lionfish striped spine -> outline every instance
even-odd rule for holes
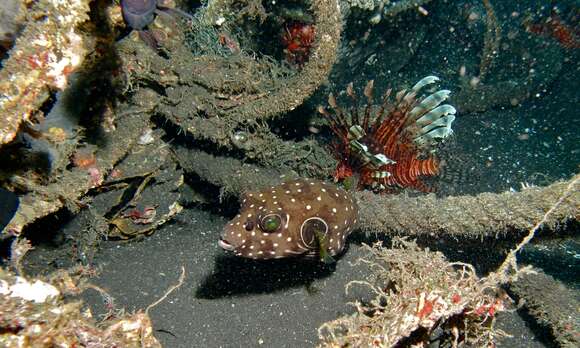
[[[440,163],[434,155],[435,145],[452,134],[451,125],[455,118],[456,109],[448,104],[442,104],[449,98],[450,90],[440,90],[426,96],[418,96],[424,88],[440,81],[436,76],[427,76],[415,84],[409,91],[403,90],[391,97],[392,90],[388,89],[384,94],[380,105],[373,105],[374,80],[369,81],[363,90],[367,105],[362,109],[358,107],[358,97],[354,91],[352,83],[347,86],[346,93],[352,101],[352,105],[347,112],[339,106],[333,94],[329,94],[328,101],[332,113],[320,105],[319,112],[327,118],[333,132],[338,138],[333,148],[339,163],[334,176],[337,181],[357,173],[359,189],[369,188],[376,190],[391,190],[395,188],[411,188],[426,192],[432,190],[421,181],[421,177],[436,176],[439,172]]]

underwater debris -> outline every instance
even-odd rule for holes
[[[303,103],[327,78],[336,58],[342,24],[337,0],[314,0],[311,7],[316,33],[308,60],[300,70],[290,69],[282,63],[268,56],[255,56],[244,51],[246,47],[242,46],[240,54],[230,54],[225,57],[210,53],[194,55],[184,42],[166,52],[169,59],[163,59],[150,50],[145,50],[142,43],[124,39],[117,44],[123,63],[123,71],[127,76],[130,86],[151,89],[162,103],[157,111],[163,117],[197,140],[208,140],[221,146],[232,148],[231,135],[258,120],[266,120],[294,109]],[[231,1],[213,1],[197,12],[196,16],[201,18],[196,24],[201,36],[208,30],[215,31],[215,21],[225,16],[226,20],[221,26],[226,26],[234,15],[230,10]],[[223,50],[216,33],[216,41],[212,44]],[[175,78],[165,80],[160,84],[160,76],[171,76]],[[201,23],[207,23],[210,29],[203,27]],[[240,42],[236,36],[229,39]],[[255,31],[265,30],[256,26]]]
[[[474,196],[467,195],[438,198],[433,195],[412,198],[400,195],[378,195],[368,192],[359,192],[355,194],[359,205],[360,228],[370,234],[381,233],[389,235],[424,236],[434,236],[438,238],[444,235],[473,239],[487,236],[499,239],[513,239],[521,237],[525,231],[543,218],[545,212],[566,193],[570,184],[576,188],[564,198],[559,208],[550,215],[541,228],[553,231],[563,230],[567,223],[577,220],[580,209],[580,193],[578,189],[580,174],[567,181],[560,181],[545,187],[533,187],[520,192],[484,193]]]
[[[150,235],[181,212],[183,208],[178,202],[180,198],[179,188],[183,183],[183,176],[173,159],[169,150],[160,139],[159,131],[148,129],[146,133],[151,132],[152,141],[146,144],[137,144],[114,168],[101,186],[91,191],[91,207],[94,211],[93,220],[103,220],[105,227],[99,233],[101,238],[116,239],[127,239]]]
[[[505,308],[505,298],[493,280],[480,279],[470,264],[448,262],[441,252],[420,249],[415,243],[396,238],[392,248],[387,248],[378,243],[372,247],[365,246],[370,256],[359,261],[368,265],[371,273],[367,280],[353,281],[347,284],[346,293],[354,286],[361,286],[369,290],[373,299],[364,303],[358,300],[352,303],[356,309],[355,313],[324,324],[319,328],[319,336],[322,341],[319,347],[391,347],[397,344],[408,346],[421,346],[428,343],[431,335],[438,329],[443,333],[439,335],[440,346],[456,346],[466,344],[478,347],[487,347],[504,334],[493,327],[496,314]]]
[[[34,3],[27,13],[27,20],[24,30],[19,36],[10,52],[10,56],[3,61],[3,67],[0,71],[0,107],[3,111],[0,117],[0,145],[11,141],[16,135],[21,123],[28,120],[33,112],[37,110],[49,96],[49,89],[54,88],[62,91],[67,85],[69,75],[81,64],[90,45],[87,39],[82,35],[76,32],[76,27],[87,20],[90,0],[42,0]]]
[[[346,239],[356,226],[358,215],[358,208],[355,201],[346,191],[331,184],[316,180],[306,178],[284,182],[276,186],[270,186],[258,191],[252,191],[244,194],[239,214],[225,226],[219,242],[222,248],[233,253],[237,256],[255,259],[274,259],[288,257],[318,258],[325,263],[333,263],[332,257],[341,253],[346,245]]]
[[[2,20],[0,23],[0,60],[4,59],[6,53],[10,48],[16,39],[18,31],[21,29],[20,27],[25,16],[25,12],[26,10],[23,1],[17,0],[4,0],[0,6],[0,17]]]
[[[0,319],[0,345],[7,347],[44,347],[48,346],[71,347],[81,346],[104,347],[142,347],[161,348],[160,344],[153,335],[153,329],[150,319],[146,313],[140,312],[130,315],[126,314],[115,316],[98,323],[94,319],[89,310],[85,310],[81,301],[64,300],[65,295],[77,295],[85,286],[79,284],[68,274],[57,275],[48,282],[40,279],[30,279],[14,275],[0,268],[0,311],[2,315]]]
[[[380,107],[373,106],[373,80],[369,81],[364,90],[367,104],[363,111],[358,109],[358,97],[354,91],[352,83],[348,85],[346,92],[354,104],[348,111],[344,111],[338,104],[333,94],[328,96],[328,103],[333,113],[328,112],[325,108],[319,107],[318,111],[329,120],[331,129],[338,139],[334,146],[335,156],[339,163],[334,176],[335,180],[342,181],[354,175],[358,181],[358,188],[389,192],[397,188],[411,188],[427,192],[432,190],[421,181],[421,177],[438,175],[440,163],[434,155],[435,145],[452,134],[451,124],[455,120],[455,107],[442,103],[451,95],[449,90],[440,90],[426,97],[417,97],[422,89],[438,81],[436,76],[428,76],[419,81],[409,91],[403,90],[397,93],[393,101],[391,97],[391,88],[384,93]]]
[[[319,336],[322,341],[320,347],[369,346],[391,347],[396,344],[419,346],[439,340],[439,346],[458,347],[461,343],[478,347],[495,346],[495,339],[506,334],[495,329],[493,325],[496,314],[505,309],[507,302],[512,300],[499,288],[503,284],[509,284],[516,293],[531,300],[529,310],[553,330],[565,331],[554,335],[564,347],[578,339],[578,322],[570,323],[577,311],[576,296],[543,274],[539,274],[530,267],[518,267],[516,254],[534,238],[539,228],[546,224],[554,214],[571,201],[577,218],[579,176],[575,176],[566,186],[542,216],[529,229],[527,235],[509,252],[501,265],[482,279],[478,277],[472,265],[460,262],[449,263],[441,253],[418,249],[417,244],[398,237],[393,238],[393,246],[390,250],[377,243],[372,247],[366,246],[373,258],[360,260],[371,268],[371,276],[365,281],[354,280],[347,284],[346,291],[354,285],[361,285],[369,288],[374,299],[367,302],[357,300],[354,304],[357,311],[353,316],[346,316],[324,324],[319,329]],[[563,298],[573,298],[573,304],[565,307],[564,313],[560,313],[561,304],[553,304]],[[552,296],[550,301],[544,301],[546,287]]]
[[[534,269],[530,272],[522,276],[516,281],[509,285],[509,291],[538,322],[541,325],[548,328],[553,338],[559,347],[576,347],[580,346],[580,322],[578,318],[578,308],[580,308],[580,299],[577,292],[568,288],[559,281],[548,275],[539,269]]]
[[[244,162],[240,160],[230,157],[218,157],[203,151],[179,147],[174,150],[177,161],[186,173],[195,175],[200,177],[203,181],[220,188],[220,199],[232,196],[240,196],[245,192],[253,191],[257,187],[268,185],[272,186],[277,185],[283,180],[298,177],[295,173],[288,171],[283,172],[271,167],[262,167]]]
[[[298,67],[302,67],[309,58],[311,49],[316,35],[316,28],[314,24],[293,21],[284,25],[284,30],[282,36],[282,42],[285,48],[284,51],[287,62]]]
[[[118,109],[117,130],[103,134],[102,140],[103,146],[97,148],[94,153],[98,167],[90,167],[86,169],[75,167],[67,169],[60,173],[57,180],[46,185],[40,184],[27,175],[12,175],[9,181],[5,183],[7,188],[17,187],[27,192],[21,197],[21,203],[13,219],[0,234],[0,239],[20,234],[23,228],[30,223],[49,214],[57,211],[66,205],[69,210],[76,212],[79,208],[79,198],[92,188],[99,186],[106,175],[120,159],[124,157],[137,143],[140,135],[147,129],[151,127],[147,118],[142,117],[142,113],[153,108],[155,101],[147,98],[148,92],[143,90],[136,94],[143,96],[142,103],[134,105],[123,105]]]

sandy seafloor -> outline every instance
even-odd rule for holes
[[[354,279],[362,279],[363,271],[351,263],[364,254],[361,246],[351,243],[350,248],[339,261],[334,272],[322,270],[318,265],[290,260],[258,263],[236,258],[227,258],[215,241],[226,219],[200,210],[188,209],[181,214],[176,222],[161,229],[149,238],[131,242],[103,242],[95,261],[101,268],[100,276],[92,281],[113,296],[118,306],[130,311],[145,308],[159,298],[177,281],[183,265],[186,271],[184,284],[150,311],[156,336],[165,347],[312,347],[318,342],[317,329],[324,322],[354,310],[345,303],[353,299],[345,296],[345,284]],[[499,316],[498,326],[514,336],[503,341],[502,347],[545,347],[517,313],[504,313]],[[88,290],[84,296],[96,315],[103,312],[104,304],[99,293]]]

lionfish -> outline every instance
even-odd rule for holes
[[[339,162],[334,175],[337,182],[357,175],[359,189],[371,189],[375,191],[391,192],[399,188],[410,188],[425,192],[433,191],[431,187],[421,181],[422,177],[437,176],[440,169],[440,161],[434,156],[435,145],[452,134],[451,125],[455,118],[456,109],[452,105],[442,103],[450,96],[450,90],[439,90],[427,96],[421,96],[422,89],[440,80],[434,76],[427,76],[415,84],[409,91],[403,89],[392,98],[390,88],[384,93],[381,104],[377,106],[373,105],[373,94],[374,80],[369,81],[363,91],[367,102],[363,110],[358,108],[358,99],[351,82],[347,87],[346,93],[353,100],[353,105],[347,112],[340,107],[332,93],[328,96],[328,104],[334,112],[330,112],[320,105],[318,111],[328,119],[331,129],[338,139],[334,145],[334,154]]]

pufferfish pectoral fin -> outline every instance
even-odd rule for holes
[[[321,261],[326,264],[332,264],[336,262],[336,260],[329,254],[326,241],[324,239],[324,234],[320,231],[317,230],[314,232],[319,251],[320,262]]]
[[[325,238],[328,231],[328,224],[321,218],[317,217],[313,217],[306,220],[301,227],[301,235],[304,242],[311,250],[310,256],[318,256],[320,261],[330,265],[336,261],[330,256],[328,249],[328,244]]]

